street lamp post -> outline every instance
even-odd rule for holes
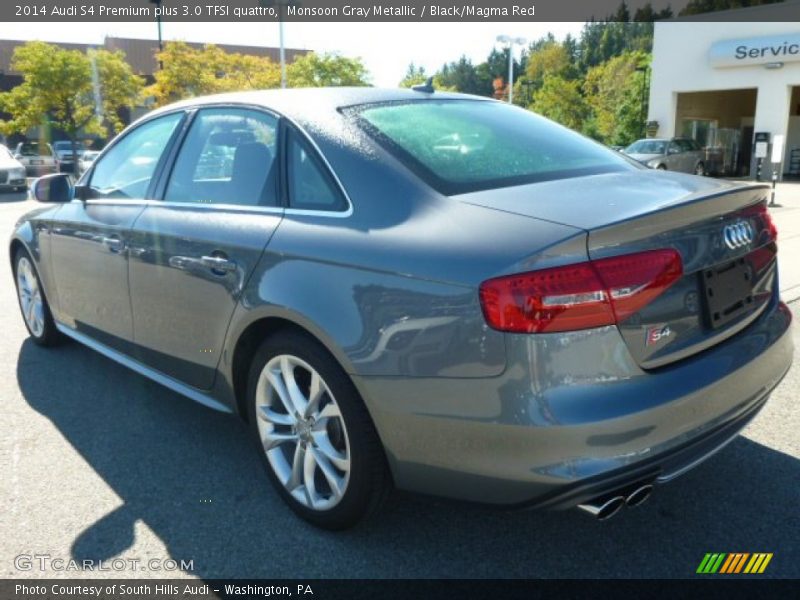
[[[156,6],[156,15],[158,35],[158,42],[159,52],[163,52],[162,30],[161,9],[162,0],[150,0],[148,1]],[[163,70],[163,61],[159,60],[159,69]]]
[[[642,138],[646,137],[646,108],[647,102],[646,97],[648,85],[648,79],[649,69],[647,65],[636,67],[635,71],[643,73],[641,89],[640,108],[641,136]]]
[[[259,0],[259,5],[266,8],[275,7],[278,12],[279,34],[279,56],[281,76],[281,88],[284,89],[287,87],[287,80],[285,54],[284,33],[284,26],[283,13],[282,9],[290,5],[295,6],[299,6],[299,2],[292,0]]]
[[[506,35],[498,35],[495,40],[507,46],[509,53],[508,90],[508,102],[509,104],[513,103],[513,46],[518,45],[522,46],[526,43],[526,39],[521,37],[514,37]]]

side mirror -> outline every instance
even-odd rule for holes
[[[33,197],[39,202],[48,203],[65,203],[69,202],[73,199],[74,189],[68,174],[57,173],[44,176],[34,181],[31,189]]]

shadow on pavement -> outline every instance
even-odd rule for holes
[[[73,558],[109,559],[134,544],[134,522],[141,520],[166,544],[172,559],[194,560],[194,574],[203,578],[232,577],[638,577],[692,577],[705,552],[775,552],[766,576],[796,576],[800,550],[797,537],[800,464],[795,458],[740,437],[719,454],[672,484],[658,488],[649,502],[602,524],[576,511],[554,513],[501,511],[398,493],[380,517],[354,530],[336,534],[318,531],[296,519],[270,487],[239,419],[205,409],[73,342],[55,350],[43,350],[27,340],[21,348],[17,370],[18,384],[30,406],[48,419],[125,502],[122,506],[86,528],[72,545]]]

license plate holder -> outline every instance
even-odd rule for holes
[[[743,257],[721,266],[705,270],[702,274],[707,322],[712,329],[717,329],[751,310],[754,306],[753,285],[754,276],[749,262]]]
[[[31,165],[42,165],[44,161],[40,160],[32,159],[30,162]]]

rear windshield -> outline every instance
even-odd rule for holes
[[[535,114],[500,102],[464,100],[424,100],[361,106],[351,109],[360,125],[394,155],[438,191],[449,195],[571,177],[635,169],[627,159],[597,143]]]
[[[21,144],[20,149],[20,154],[24,156],[51,156],[52,154],[50,149],[48,146],[39,144],[34,142],[30,142]]]
[[[54,149],[59,151],[64,150],[71,150],[72,146],[71,141],[58,141],[53,144]],[[75,142],[76,149],[81,150],[84,146],[82,142]]]
[[[665,154],[667,142],[659,140],[640,140],[627,147],[625,151],[628,153],[637,154]]]

